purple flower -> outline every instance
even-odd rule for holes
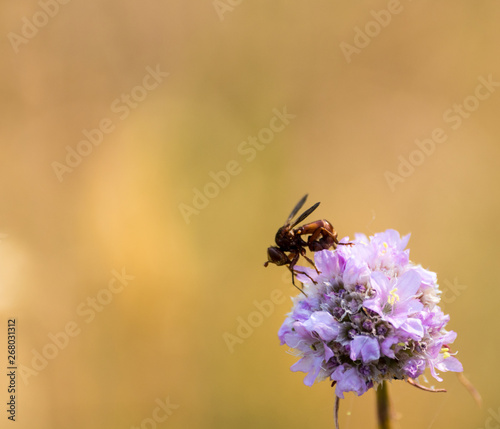
[[[339,246],[335,251],[325,250],[315,253],[315,263],[320,273],[308,267],[296,267],[309,276],[298,274],[297,278],[304,283],[306,297],[302,294],[294,298],[294,305],[278,334],[281,342],[296,350],[301,358],[291,369],[307,373],[304,381],[306,385],[329,378],[336,383],[336,395],[342,399],[345,392],[354,392],[360,395],[385,380],[416,378],[429,368],[432,375],[441,382],[438,371],[462,371],[462,365],[450,351],[450,344],[456,339],[456,333],[444,329],[450,317],[443,314],[438,305],[440,297],[436,274],[412,263],[409,259],[409,250],[405,250],[410,235],[401,238],[397,231],[388,230],[368,238],[357,233],[352,246]]]
[[[365,379],[356,368],[351,367],[347,365],[339,365],[331,375],[331,379],[337,382],[336,393],[340,398],[344,398],[343,393],[345,392],[354,391],[358,396],[361,395],[367,391],[368,387]]]
[[[365,364],[366,362],[377,361],[380,357],[380,347],[379,343],[377,339],[367,335],[356,335],[350,345],[350,358],[354,361],[361,359]]]

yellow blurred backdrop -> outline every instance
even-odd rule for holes
[[[499,2],[390,0],[364,3],[210,0],[193,4],[181,1],[166,2],[25,0],[2,3],[0,21],[2,38],[0,160],[1,195],[0,226],[0,374],[0,427],[49,429],[70,428],[271,428],[333,427],[333,391],[327,382],[306,388],[302,373],[292,373],[289,368],[297,359],[278,343],[277,332],[291,306],[289,296],[295,294],[284,267],[262,267],[276,231],[300,197],[309,192],[309,202],[322,201],[313,218],[328,218],[343,237],[392,229],[411,234],[411,260],[437,272],[446,298],[441,307],[452,316],[449,328],[459,333],[455,345],[468,377],[483,395],[484,405],[479,409],[453,373],[444,375],[445,394],[425,393],[399,381],[390,385],[398,428],[478,428],[499,425],[498,318],[499,289],[495,270],[499,260],[500,55]],[[344,428],[376,427],[374,394],[371,390],[359,398],[349,394],[341,404],[340,424]],[[16,424],[8,418],[7,320],[16,319],[17,357]]]

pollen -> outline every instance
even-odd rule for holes
[[[446,359],[450,357],[452,355],[449,352],[449,348],[447,347],[442,347],[441,350],[442,355],[443,353],[443,358]]]
[[[397,288],[393,288],[390,292],[388,299],[388,303],[391,305],[394,305],[396,301],[400,301],[398,300],[400,299],[397,293]]]

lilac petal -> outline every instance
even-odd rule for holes
[[[435,366],[433,361],[432,360],[428,360],[428,362],[431,374],[436,380],[440,382],[444,380],[440,377],[438,375],[435,370]]]
[[[351,347],[350,356],[353,361],[361,357],[363,362],[367,363],[376,360],[380,359],[380,347],[377,339],[367,336],[360,335],[354,337],[350,344]]]
[[[438,364],[436,364],[437,369],[444,371],[461,372],[463,371],[463,367],[460,361],[456,358],[452,356],[446,357],[443,361]]]
[[[307,327],[306,327],[304,322],[295,322],[293,325],[293,333],[297,338],[298,341],[311,338],[311,333]]]
[[[323,344],[324,349],[323,360],[324,362],[328,362],[334,355],[334,353],[332,349],[325,344]]]
[[[386,274],[382,272],[378,271],[373,271],[370,276],[370,283],[372,287],[377,293],[379,296],[378,298],[386,303],[386,299],[390,291],[390,282]]]
[[[413,303],[408,301],[401,303],[396,302],[392,309],[390,314],[383,315],[383,319],[390,322],[395,328],[399,328],[407,323],[409,319],[407,314],[413,314],[417,312],[409,309],[417,308],[421,308],[422,304],[417,302]],[[415,321],[411,324],[420,331],[422,330],[417,327],[422,326],[422,324],[419,318],[418,326]],[[408,326],[407,329],[411,329]]]
[[[387,229],[386,231],[380,234],[378,236],[389,244],[399,244],[401,240],[399,232],[393,229]]]
[[[403,368],[404,372],[411,378],[415,378],[422,374],[425,368],[425,361],[422,359],[409,359],[405,364]]]
[[[309,320],[304,323],[304,327],[310,332],[314,332],[323,340],[327,342],[333,340],[338,336],[340,328],[339,323],[335,320],[331,314],[325,311],[317,311],[312,314]]]
[[[407,314],[412,314],[419,313],[424,309],[424,305],[417,299],[412,299],[407,301],[406,301],[402,307]]]
[[[308,386],[312,386],[318,376],[321,369],[322,357],[312,355],[304,357],[289,368],[294,372],[300,371],[308,373],[304,379],[304,384]]]
[[[343,261],[341,261],[339,256],[334,252],[327,250],[323,250],[315,253],[314,261],[318,269],[322,275],[328,278],[334,278],[342,272],[343,266]]]
[[[385,242],[389,246],[400,252],[405,249],[409,241],[411,234],[408,234],[401,238],[399,232],[393,229],[388,229],[384,232],[376,234],[375,235],[372,241],[376,243],[381,243]]]
[[[298,349],[303,351],[307,351],[311,347],[310,346],[303,338],[299,336],[294,333],[291,333],[284,335],[282,340],[282,344],[286,343],[289,347]]]
[[[344,393],[347,392],[353,391],[359,396],[366,392],[367,388],[365,379],[363,378],[355,368],[346,368],[342,365],[335,370],[332,374],[331,379],[337,381],[336,388],[335,392],[338,397],[344,399]]]
[[[304,299],[300,300],[296,303],[292,313],[293,319],[297,321],[304,321],[308,320],[313,311],[320,306],[319,298],[311,297],[308,300]]]
[[[370,276],[370,284],[375,293],[373,297],[364,301],[362,305],[366,308],[374,311],[378,314],[382,316],[383,314],[382,308],[383,309],[388,300],[389,290],[390,285],[386,275],[380,272],[372,272]]]
[[[288,319],[282,324],[278,332],[278,337],[280,340],[281,345],[285,344],[285,335],[290,334],[291,332],[291,327],[289,326]]]
[[[449,331],[441,338],[442,344],[450,344],[454,342],[457,336],[457,333],[453,331]]]
[[[399,329],[407,334],[409,338],[416,340],[422,339],[424,335],[424,329],[421,320],[414,318],[408,318],[404,323],[400,325]]]
[[[427,270],[420,266],[417,266],[411,269],[414,271],[420,276],[421,280],[421,289],[425,289],[430,287],[434,287],[433,288],[437,286],[437,277],[436,273]]]
[[[404,250],[406,247],[410,239],[411,235],[410,233],[402,237],[398,246],[398,250]]]
[[[361,284],[363,285],[368,283],[370,278],[370,271],[366,263],[360,263],[353,258],[347,261],[345,265],[345,269],[343,275],[343,280],[344,284],[349,285],[356,285]]]
[[[318,273],[312,268],[300,266],[296,266],[294,267],[295,275],[296,279],[305,284],[311,283],[311,279],[312,279],[317,282],[318,277]]]
[[[367,236],[365,234],[359,233],[355,233],[355,238],[354,240],[356,243],[368,245],[369,244],[369,240]]]
[[[415,296],[420,286],[421,282],[421,278],[414,270],[410,270],[405,273],[400,277],[398,278],[397,285],[397,291],[400,301],[405,301]]]
[[[396,357],[394,352],[392,349],[393,345],[398,343],[398,341],[399,341],[397,337],[393,336],[394,337],[389,337],[384,340],[381,345],[381,350],[382,354],[390,358],[394,358]]]

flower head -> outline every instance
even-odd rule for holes
[[[450,317],[443,314],[438,305],[440,298],[436,274],[412,263],[409,259],[409,250],[405,250],[410,235],[401,238],[396,230],[388,230],[368,238],[364,235],[357,234],[352,246],[340,246],[335,250],[324,250],[315,253],[315,263],[320,273],[313,269],[305,267],[296,267],[298,271],[306,273],[296,275],[303,282],[306,295],[295,296],[292,310],[278,332],[281,342],[296,350],[302,358],[290,369],[307,373],[304,382],[307,386],[329,377],[336,385],[336,395],[342,399],[345,392],[352,391],[360,395],[385,380],[399,379],[404,380],[419,377],[427,367],[438,381],[442,381],[437,371],[462,371],[462,364],[451,354],[450,346],[457,334],[444,328]]]

